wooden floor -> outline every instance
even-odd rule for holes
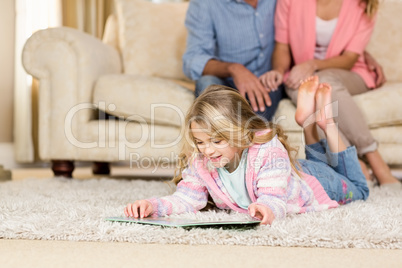
[[[372,268],[400,268],[402,261],[402,251],[394,250],[335,249],[315,248],[298,248],[251,246],[198,246],[151,244],[83,242],[53,241],[11,240],[0,240],[0,266],[5,268],[14,267],[18,268],[31,267],[45,268],[64,267],[94,267],[98,268],[107,267],[155,267],[159,268],[180,267],[190,268],[197,267],[205,268],[213,267],[248,268],[267,267],[278,268],[282,267],[335,268],[343,267],[352,268],[357,267]]]

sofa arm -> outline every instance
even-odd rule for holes
[[[66,158],[75,158],[76,152],[75,148],[66,137],[65,122],[69,113],[80,104],[87,104],[92,103],[92,92],[95,81],[102,75],[109,74],[122,73],[122,65],[120,56],[116,49],[85,33],[71,28],[61,27],[38,31],[29,38],[24,47],[22,55],[22,63],[28,73],[39,79],[39,153],[42,159],[54,159],[55,154]],[[81,109],[71,122],[71,133],[78,133],[78,128],[93,118],[94,109]]]

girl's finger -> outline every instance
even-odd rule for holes
[[[145,215],[143,216],[148,217],[150,213],[151,213],[153,209],[152,205],[148,204],[147,203],[147,207],[145,211]]]
[[[131,216],[133,216],[132,208],[132,204],[131,203],[126,206],[126,207],[128,215],[129,216],[133,217]]]
[[[260,212],[263,216],[263,218],[261,222],[261,224],[266,224],[264,225],[268,224],[268,213],[267,213],[260,211]]]
[[[268,84],[268,86],[272,91],[275,87],[274,86],[274,82],[275,76],[271,77],[270,77]]]
[[[254,206],[250,206],[249,211],[250,216],[255,217],[255,207]]]
[[[140,217],[143,218],[144,218],[144,216],[146,209],[147,203],[148,202],[144,201],[142,202],[141,202],[139,210],[140,210]]]
[[[137,202],[135,202],[132,207],[133,214],[134,218],[138,218],[139,217],[138,212],[138,207],[139,207]]]

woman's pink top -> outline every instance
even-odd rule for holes
[[[316,0],[278,0],[275,15],[275,40],[280,43],[289,44],[293,59],[295,65],[314,59],[314,52],[316,40],[316,29],[315,25],[316,11]],[[365,4],[358,0],[344,0],[338,18],[338,22],[327,51],[326,59],[340,55],[345,51],[350,51],[359,54],[359,58],[351,70],[359,74],[369,88],[375,88],[375,73],[369,70],[365,63],[363,53],[370,39],[375,23],[375,18],[370,19],[364,12]]]

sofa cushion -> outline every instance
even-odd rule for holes
[[[357,95],[353,97],[353,98],[361,110],[370,128],[374,128],[386,126],[402,124],[402,107],[401,103],[402,97],[402,82],[396,83],[389,82],[378,89],[372,90],[366,93]]]
[[[95,85],[93,100],[94,104],[104,111],[111,115],[124,117],[128,120],[159,124],[171,125],[180,127],[183,124],[186,113],[194,101],[194,93],[191,91],[173,82],[164,80],[159,78],[135,75],[116,74],[112,75],[105,75],[98,79]]]
[[[142,0],[116,0],[116,8],[119,26],[119,42],[122,55],[125,73],[129,74],[154,76],[177,79],[186,79],[182,69],[182,56],[185,52],[186,38],[187,32],[184,23],[188,2],[178,3],[154,3]]]
[[[302,131],[302,128],[296,123],[295,118],[296,107],[295,106],[291,101],[290,99],[283,99],[279,104],[274,116],[272,119],[273,123],[278,124],[285,130],[295,132]]]

